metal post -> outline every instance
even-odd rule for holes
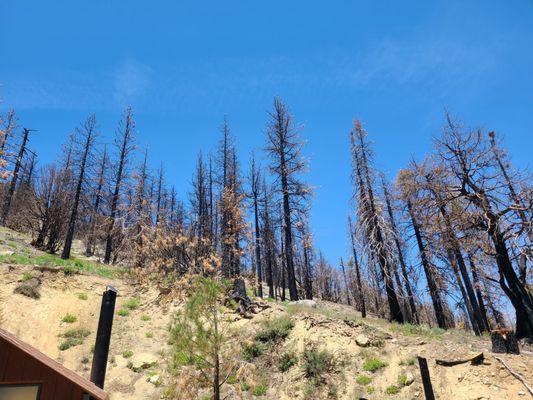
[[[417,357],[418,359],[424,389],[425,395],[426,400],[435,400],[435,397],[433,391],[428,367],[426,358],[421,357]]]
[[[94,384],[103,389],[104,385],[111,335],[114,312],[116,297],[117,293],[116,289],[111,286],[107,286],[106,290],[103,294],[100,314],[98,328],[95,345],[90,379]]]

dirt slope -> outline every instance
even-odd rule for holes
[[[529,399],[528,391],[497,362],[489,350],[490,344],[486,338],[479,339],[458,331],[443,333],[425,329],[413,332],[375,318],[360,319],[351,307],[319,302],[317,308],[271,303],[269,308],[250,319],[241,319],[227,309],[230,330],[236,338],[233,355],[238,355],[242,345],[261,329],[261,321],[289,315],[295,324],[287,338],[250,363],[241,359],[238,375],[239,383],[231,380],[225,389],[229,399],[351,399],[424,399],[423,391],[417,365],[412,358],[420,355],[428,358],[433,385],[438,399]],[[61,268],[56,272],[40,271],[32,265],[18,265],[0,262],[0,325],[83,376],[88,378],[102,292],[107,284],[115,286],[119,293],[116,310],[128,310],[128,315],[115,315],[106,383],[106,389],[113,399],[160,399],[170,379],[166,372],[168,352],[168,325],[172,315],[180,305],[176,302],[157,305],[157,291],[143,289],[122,278],[102,277],[89,274],[65,275]],[[292,368],[282,374],[277,367],[281,355],[289,350],[300,356],[309,346],[328,350],[334,357],[334,369],[328,372],[323,385],[312,385],[302,373],[302,356]],[[533,383],[533,361],[531,355],[524,354],[519,356],[503,355],[503,360]],[[434,360],[463,358],[483,351],[488,359],[480,366],[461,365],[453,367],[436,366]],[[33,299],[13,292],[30,275],[41,279],[40,299]],[[0,241],[0,254],[15,251],[26,245],[26,239],[10,232],[7,239],[5,235]],[[59,346],[66,341],[64,334],[74,328],[90,332],[80,343],[63,351]],[[370,358],[384,361],[387,365],[374,372],[363,371],[363,366]],[[399,376],[413,378],[413,382],[405,386],[398,383]],[[387,394],[385,390],[392,385],[398,386],[398,394]],[[70,323],[61,321],[68,313],[77,318]],[[260,384],[266,384],[266,394],[253,390]],[[360,383],[360,375],[372,379],[365,385]]]

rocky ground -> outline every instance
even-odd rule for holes
[[[284,304],[270,302],[268,308],[249,319],[243,319],[229,309],[225,311],[226,328],[230,337],[228,357],[232,358],[235,371],[225,385],[224,391],[228,399],[381,399],[424,399],[416,356],[427,357],[437,399],[525,399],[531,397],[525,387],[493,357],[488,338],[477,338],[460,331],[441,332],[437,330],[398,326],[370,316],[364,320],[350,307],[323,302],[312,304]],[[168,344],[168,327],[172,316],[181,305],[180,300],[158,301],[159,291],[138,286],[122,275],[99,269],[98,265],[71,273],[62,263],[56,266],[51,258],[39,259],[42,254],[30,248],[26,237],[3,229],[0,234],[0,326],[14,334],[85,377],[89,375],[102,292],[109,283],[118,289],[118,295],[105,388],[113,399],[158,399],[168,394],[167,387],[172,383],[180,387],[180,377],[172,378],[167,371],[170,348]],[[258,356],[247,360],[241,354],[242,347],[253,342],[255,336],[262,328],[262,321],[272,321],[282,318],[289,318],[293,326],[286,337],[272,345]],[[317,379],[311,380],[305,373],[305,351],[311,348],[327,352],[332,358],[328,369]],[[527,351],[520,355],[501,355],[502,359],[529,382],[533,382],[533,356]],[[435,359],[461,359],[480,353],[484,352],[485,362],[477,367],[466,364],[449,367],[435,365]],[[13,291],[24,283],[34,283],[40,298],[33,298]],[[191,392],[203,399],[209,390],[189,391],[185,387],[174,398],[193,399]],[[295,356],[286,372],[280,372],[281,360],[287,353]]]

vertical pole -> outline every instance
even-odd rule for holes
[[[425,395],[426,400],[435,400],[435,398],[432,387],[430,377],[429,371],[426,359],[422,357],[417,357],[418,359],[421,374]]]
[[[98,328],[95,345],[90,380],[96,385],[103,389],[105,378],[108,356],[112,327],[117,290],[111,286],[107,286],[106,290],[103,294],[100,314]]]

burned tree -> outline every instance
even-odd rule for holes
[[[74,196],[71,206],[70,215],[67,231],[61,256],[62,259],[69,259],[77,220],[81,193],[87,179],[87,162],[91,163],[93,147],[97,136],[97,130],[96,119],[93,114],[84,122],[80,128],[76,129],[76,138],[81,148],[77,149],[77,154],[80,158],[77,165],[78,174]]]
[[[290,113],[288,107],[277,97],[274,101],[274,110],[269,113],[270,119],[267,125],[267,145],[266,150],[271,158],[270,170],[274,174],[278,192],[281,196],[284,239],[285,264],[290,298],[293,301],[298,299],[298,292],[296,282],[293,249],[293,237],[292,233],[293,225],[293,217],[295,210],[299,208],[301,200],[308,196],[309,190],[305,184],[299,180],[299,175],[306,169],[306,164],[301,155],[303,144],[299,139],[298,130],[294,123],[293,117]]]
[[[260,191],[260,182],[261,178],[260,169],[256,166],[255,157],[252,156],[251,167],[249,179],[250,185],[250,192],[253,204],[255,234],[255,253],[257,284],[258,296],[263,298],[263,291],[262,282],[263,280],[261,252],[261,237],[260,233],[261,229],[259,225],[259,198],[261,194]]]
[[[353,165],[354,170],[352,176],[354,191],[354,197],[357,203],[358,222],[361,226],[366,238],[370,255],[375,258],[380,268],[381,278],[384,283],[388,303],[390,319],[403,324],[404,318],[399,303],[393,279],[392,262],[393,258],[390,248],[390,235],[389,228],[382,214],[383,207],[379,204],[375,193],[371,168],[371,152],[366,139],[366,134],[359,121],[356,121],[350,136]]]
[[[520,278],[513,266],[510,246],[518,246],[521,253],[527,254],[527,248],[531,246],[529,238],[523,232],[523,221],[516,221],[514,210],[515,201],[508,194],[502,195],[500,188],[507,183],[492,155],[489,147],[480,130],[466,131],[456,124],[448,114],[447,124],[442,137],[436,141],[438,154],[438,158],[450,172],[453,178],[447,182],[448,190],[463,198],[467,207],[474,211],[478,229],[486,232],[490,240],[498,270],[500,286],[509,299],[516,313],[516,337],[533,339],[533,297],[524,279]]]
[[[130,161],[130,157],[134,147],[133,140],[134,142],[135,123],[133,116],[133,112],[131,108],[127,108],[124,113],[123,117],[119,124],[114,144],[117,151],[116,169],[113,178],[114,188],[111,199],[110,213],[106,231],[106,241],[104,259],[104,263],[109,264],[111,261],[111,257],[113,250],[113,236],[117,214],[120,200],[121,192],[126,175],[127,167]]]

